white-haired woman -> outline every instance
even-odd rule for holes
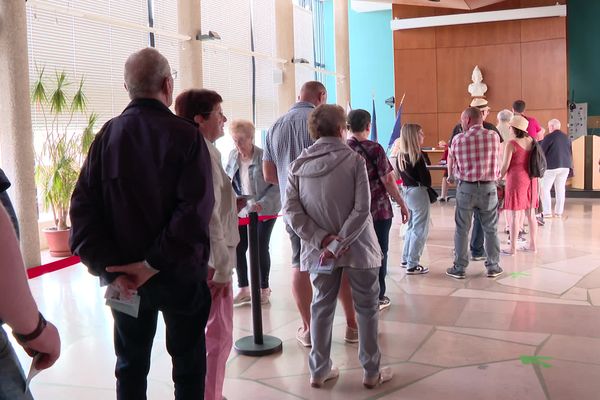
[[[301,253],[301,266],[308,266],[314,290],[311,308],[311,338],[312,346],[309,357],[310,381],[312,387],[321,387],[325,381],[336,378],[340,373],[330,360],[332,329],[335,309],[343,272],[350,282],[355,309],[358,315],[359,357],[363,370],[363,384],[369,389],[393,377],[390,367],[380,369],[380,354],[378,344],[378,303],[379,285],[378,274],[382,256],[373,225],[370,209],[370,194],[368,177],[364,159],[344,143],[346,120],[344,111],[340,106],[323,104],[316,108],[309,117],[309,129],[311,137],[317,141],[301,153],[291,166],[287,184],[284,211],[286,222],[302,240]]]
[[[404,124],[401,129],[400,140],[400,147],[398,157],[398,167],[403,183],[403,195],[410,213],[407,230],[404,238],[403,261],[407,263],[406,275],[423,274],[429,272],[429,268],[420,264],[420,260],[428,235],[430,211],[430,202],[427,188],[431,186],[431,175],[427,168],[427,159],[421,150],[421,146],[424,140],[424,132],[419,124]]]
[[[230,131],[236,147],[230,152],[226,170],[227,174],[232,180],[233,187],[237,195],[248,195],[253,196],[249,203],[240,213],[240,217],[247,217],[249,212],[255,211],[261,216],[276,216],[281,208],[280,196],[278,187],[266,182],[263,175],[262,164],[263,150],[254,145],[255,128],[252,122],[244,120],[234,120],[230,125]],[[269,248],[270,239],[276,218],[258,221],[258,241],[260,265],[259,269],[261,294],[261,304],[268,304],[271,291],[269,287],[269,278],[271,262]],[[239,226],[240,242],[236,249],[237,262],[236,267],[238,286],[240,290],[234,298],[234,305],[240,305],[250,303],[251,299],[249,287],[247,262],[246,253],[248,249],[248,237],[247,226]]]

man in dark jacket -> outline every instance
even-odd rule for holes
[[[567,135],[561,131],[561,123],[558,119],[553,119],[548,122],[548,133],[540,143],[545,155],[547,163],[547,168],[541,181],[541,193],[543,213],[543,218],[550,218],[554,216],[559,218],[563,215],[565,199],[565,188],[569,173],[572,167],[572,153],[571,142]],[[554,215],[552,212],[551,201],[551,189],[554,186],[556,200]]]
[[[9,196],[8,195],[7,191],[11,184],[7,177],[2,169],[0,169],[0,202],[6,210],[10,218],[16,234],[17,238],[19,238],[19,226],[17,217]]]
[[[150,367],[150,354],[156,328],[158,311],[162,311],[167,330],[166,344],[173,361],[173,376],[176,399],[203,399],[205,371],[205,347],[204,332],[210,308],[210,294],[206,281],[209,252],[209,222],[214,202],[210,157],[204,141],[193,123],[175,116],[167,107],[172,104],[173,82],[168,61],[156,50],[148,48],[131,55],[125,65],[125,84],[132,101],[122,113],[105,124],[93,142],[72,197],[70,216],[72,224],[71,247],[93,274],[98,276],[120,300],[132,299],[140,302],[136,317],[113,308],[117,387],[117,399],[126,400],[146,399],[147,374]]]

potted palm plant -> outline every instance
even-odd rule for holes
[[[94,126],[97,120],[97,113],[87,113],[87,100],[83,90],[84,82],[83,78],[74,86],[65,72],[55,72],[54,77],[47,81],[42,68],[33,86],[31,100],[42,121],[35,127],[43,132],[43,141],[36,151],[36,184],[43,208],[52,212],[54,222],[54,226],[44,230],[52,256],[61,257],[70,255],[68,240],[70,229],[68,225],[68,214],[70,199],[78,177],[80,168],[94,138]]]

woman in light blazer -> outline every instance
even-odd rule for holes
[[[233,187],[237,195],[248,195],[252,196],[247,205],[239,214],[240,217],[247,217],[249,212],[255,211],[262,217],[276,216],[281,208],[280,194],[278,187],[268,183],[264,179],[262,168],[262,160],[263,150],[254,145],[255,127],[250,121],[236,120],[230,124],[230,129],[236,148],[230,152],[226,170],[227,174],[232,180]],[[276,219],[272,218],[259,221],[258,226],[258,234],[260,265],[261,304],[268,304],[271,291],[269,287],[269,276],[271,263],[269,248],[270,238]],[[248,233],[247,226],[239,226],[240,241],[236,250],[237,261],[236,268],[239,292],[234,298],[234,305],[248,304],[251,300],[248,278],[248,271],[246,255],[248,248]]]
[[[372,388],[393,377],[390,367],[380,368],[380,354],[378,344],[378,301],[379,289],[378,274],[382,256],[373,225],[370,209],[370,191],[364,159],[345,144],[345,129],[346,123],[344,110],[340,106],[323,104],[316,108],[309,118],[309,131],[315,143],[303,151],[290,167],[284,209],[284,219],[302,240],[301,265],[308,267],[314,289],[311,307],[311,336],[312,346],[309,357],[310,381],[312,387],[321,387],[325,381],[336,378],[340,373],[330,359],[332,327],[337,298],[343,272],[350,282],[355,309],[358,315],[359,339],[359,357],[363,370],[363,383],[365,387]]]

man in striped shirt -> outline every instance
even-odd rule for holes
[[[446,274],[457,279],[464,279],[469,260],[468,255],[468,237],[474,211],[478,209],[484,233],[487,258],[485,262],[488,277],[496,277],[504,271],[499,267],[499,240],[497,235],[498,203],[496,184],[499,174],[500,167],[498,158],[500,143],[498,135],[493,131],[483,128],[483,119],[481,111],[475,107],[469,107],[461,114],[461,121],[463,132],[456,136],[451,145],[448,160],[449,181],[458,180],[456,199],[455,220],[456,225],[455,238],[455,253],[454,266],[448,269]]]

